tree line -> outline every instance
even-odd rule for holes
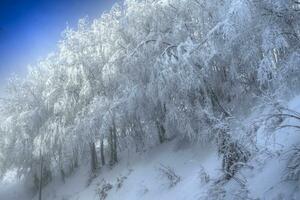
[[[51,177],[60,175],[63,180],[85,161],[87,156],[90,161],[91,170],[95,171],[105,165],[114,166],[121,158],[119,154],[126,149],[140,152],[174,138],[202,144],[216,144],[224,154],[224,143],[234,145],[229,126],[223,126],[227,120],[251,109],[258,98],[267,93],[283,95],[299,91],[300,64],[300,25],[299,4],[292,0],[263,0],[259,1],[237,0],[126,0],[122,6],[117,4],[108,12],[92,21],[86,18],[79,20],[77,29],[67,28],[58,44],[58,50],[30,68],[26,77],[12,76],[8,82],[6,97],[1,99],[0,160],[0,174],[4,175],[8,169],[17,169],[19,174],[28,178],[39,188],[51,181]]]

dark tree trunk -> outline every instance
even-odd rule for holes
[[[118,162],[117,153],[117,137],[116,130],[114,127],[113,132],[113,139],[114,153],[114,162],[117,163]]]
[[[74,169],[75,168],[79,167],[78,166],[78,151],[76,147],[73,151],[74,162],[73,160]]]
[[[158,133],[159,141],[161,144],[165,142],[166,138],[165,134],[166,132],[165,128],[164,127],[160,122],[156,121],[156,125],[158,130]]]
[[[163,124],[164,124],[166,116],[167,109],[166,108],[166,104],[161,102],[159,102],[158,106],[157,110],[158,108],[158,117],[155,121],[158,132],[158,135],[159,141],[161,144],[165,142],[166,140],[166,130]]]
[[[104,148],[104,142],[102,138],[101,141],[100,147],[101,157],[101,163],[103,167],[105,165],[105,161]]]
[[[116,163],[118,162],[117,155],[117,140],[116,129],[114,125],[112,126],[114,127],[110,128],[109,144],[110,148],[110,165],[112,166]]]
[[[41,154],[41,150],[40,153],[40,176],[39,191],[39,198],[37,199],[42,200],[42,193],[43,179],[43,158]]]
[[[110,150],[110,164],[111,166],[114,165],[114,152],[113,137],[112,128],[110,128],[109,142]]]
[[[209,93],[211,96],[212,104],[214,108],[216,108],[226,116],[224,117],[228,117],[231,116],[224,108],[221,104],[218,97],[211,88],[209,91]]]
[[[62,149],[60,146],[59,151],[59,162],[60,172],[63,183],[65,183],[65,173],[63,165],[63,160]]]
[[[64,184],[65,182],[65,176],[66,178],[65,172],[62,167],[61,168],[60,173],[61,171],[61,177]]]
[[[97,166],[98,164],[96,151],[95,144],[96,143],[92,142],[90,144],[91,160],[91,166],[92,172],[95,172],[97,170],[98,166]]]
[[[143,138],[144,132],[143,128],[140,121],[136,118],[135,119],[133,125],[135,127],[133,127],[135,131],[135,134],[134,139],[135,137],[136,152],[139,152],[144,151],[145,143]]]

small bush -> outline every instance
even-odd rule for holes
[[[103,178],[102,183],[99,183],[97,189],[97,193],[99,196],[100,200],[105,200],[108,194],[108,190],[109,192],[113,187],[113,185],[109,183],[107,183]]]
[[[210,181],[210,177],[209,176],[205,170],[204,167],[201,166],[199,173],[199,175],[198,175],[202,184],[206,184]]]
[[[286,169],[287,173],[286,172],[285,179],[287,180],[300,181],[300,148],[295,148],[294,150],[293,148],[292,154],[289,159],[288,162]]]
[[[245,164],[249,159],[251,155],[251,154],[248,150],[238,143],[238,141],[234,141],[229,134],[225,132],[221,132],[218,137],[217,141],[218,149],[219,154],[222,154],[223,156],[222,164],[222,168],[225,174],[225,179],[229,180],[230,179],[232,178],[241,166],[245,165]]]
[[[208,200],[221,200],[225,199],[226,195],[226,190],[224,188],[224,182],[220,181],[221,182],[214,183],[209,189],[206,195],[203,199]]]
[[[284,177],[285,180],[289,180],[298,181],[300,180],[300,144],[298,144],[291,152],[291,156],[289,157],[286,169],[286,173]],[[300,113],[293,110],[291,110],[287,108],[282,108],[283,112],[278,114],[273,114],[267,119],[272,119],[278,117],[282,118],[283,119],[288,119],[293,120],[295,121],[291,124],[284,124],[278,125],[278,128],[282,129],[283,128],[293,128],[297,130],[300,130]]]
[[[169,188],[171,188],[175,186],[181,181],[181,177],[175,173],[174,169],[170,168],[172,167],[166,166],[165,166],[161,164],[159,168],[159,170],[162,176],[164,177],[168,180],[169,184]]]
[[[98,175],[97,173],[93,172],[91,174],[90,172],[88,179],[87,180],[86,187],[90,186],[90,185]]]
[[[117,177],[116,189],[118,190],[119,189],[122,187],[124,182],[127,178],[127,176],[119,176],[121,177]]]

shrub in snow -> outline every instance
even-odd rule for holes
[[[241,183],[237,178],[233,177],[239,184],[238,188],[235,188],[233,189],[229,187],[226,187],[229,185],[226,185],[227,181],[228,180],[222,179],[220,179],[211,184],[210,185],[208,190],[204,198],[200,198],[202,199],[209,200],[223,200],[227,199],[234,200],[257,200],[259,199],[254,199],[249,196],[249,191],[246,185],[247,184],[241,184]]]
[[[300,146],[299,144],[291,150],[291,153],[287,163],[286,172],[284,179],[286,180],[290,180],[299,181],[300,179]],[[282,112],[281,113],[277,113],[270,115],[269,119],[278,118],[285,119],[289,119],[292,121],[288,121],[288,124],[284,123],[277,126],[277,128],[293,128],[299,131],[300,129],[300,113],[294,111],[287,108],[282,108]]]
[[[127,176],[119,176],[121,177],[117,177],[117,181],[116,185],[117,183],[116,188],[117,190],[121,188],[122,187],[124,182],[127,178]]]
[[[169,186],[169,188],[171,188],[175,186],[181,181],[181,177],[175,173],[174,169],[170,168],[172,167],[166,166],[165,166],[161,164],[159,168],[158,169],[162,176],[167,179]]]
[[[90,173],[88,178],[87,181],[86,186],[88,187],[98,175],[97,173]]]
[[[300,130],[300,113],[297,112],[289,109],[287,108],[282,108],[282,112],[280,113],[273,114],[269,117],[270,119],[277,118],[290,119],[296,123],[294,124],[285,124],[279,125],[276,127],[281,128],[287,128],[289,127],[294,128]]]
[[[206,172],[203,166],[201,166],[200,169],[198,176],[199,176],[201,183],[202,184],[207,184],[210,180],[209,174]]]
[[[287,172],[286,179],[291,180],[300,181],[300,144],[298,144],[297,147],[294,148],[288,162],[287,168]],[[290,118],[297,119],[295,120],[299,123],[298,124],[290,125],[283,125],[280,127],[291,127],[300,130],[300,113],[293,111],[291,115],[290,113],[288,116]]]
[[[100,184],[99,182],[97,185],[97,193],[99,197],[100,200],[105,200],[107,196],[109,191],[113,188],[113,185],[109,183],[107,183],[103,178]]]
[[[224,200],[226,196],[226,190],[224,188],[224,182],[220,181],[222,182],[219,182],[212,184],[207,192],[206,196],[202,199],[209,200]]]
[[[298,145],[298,148],[293,149],[292,153],[288,161],[287,167],[286,170],[286,174],[284,178],[287,180],[291,180],[298,181],[300,182],[300,145]]]
[[[232,195],[233,195],[232,200],[260,200],[258,199],[254,199],[249,197],[249,191],[247,187],[245,186],[243,186],[238,189],[239,190],[234,191]]]
[[[251,155],[251,154],[246,148],[239,144],[239,142],[232,139],[232,138],[225,130],[221,130],[218,134],[217,140],[218,152],[223,156],[222,163],[222,168],[225,174],[225,179],[229,180],[229,179],[233,177],[240,167],[244,166],[249,159]]]

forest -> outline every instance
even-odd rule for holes
[[[30,67],[25,78],[13,74],[7,83],[5,97],[0,100],[0,177],[5,175],[11,168],[17,170],[17,174],[31,184],[35,191],[39,192],[50,183],[54,177],[59,177],[63,181],[74,174],[77,168],[88,165],[92,176],[103,173],[102,168],[106,166],[113,168],[118,162],[127,158],[124,153],[132,154],[146,152],[153,148],[175,140],[204,148],[211,146],[216,149],[222,160],[223,180],[229,180],[257,153],[258,149],[254,139],[257,135],[257,126],[243,123],[243,119],[255,110],[259,112],[265,104],[269,106],[271,115],[263,117],[258,115],[261,123],[282,126],[282,121],[288,117],[300,119],[299,114],[281,106],[279,99],[290,99],[300,93],[300,2],[296,0],[167,0],[125,0],[124,4],[115,4],[112,9],[97,19],[84,18],[79,20],[77,29],[67,28],[63,33],[56,52],[50,54]],[[291,173],[300,180],[300,157],[298,144],[298,153],[294,160],[297,167]]]

